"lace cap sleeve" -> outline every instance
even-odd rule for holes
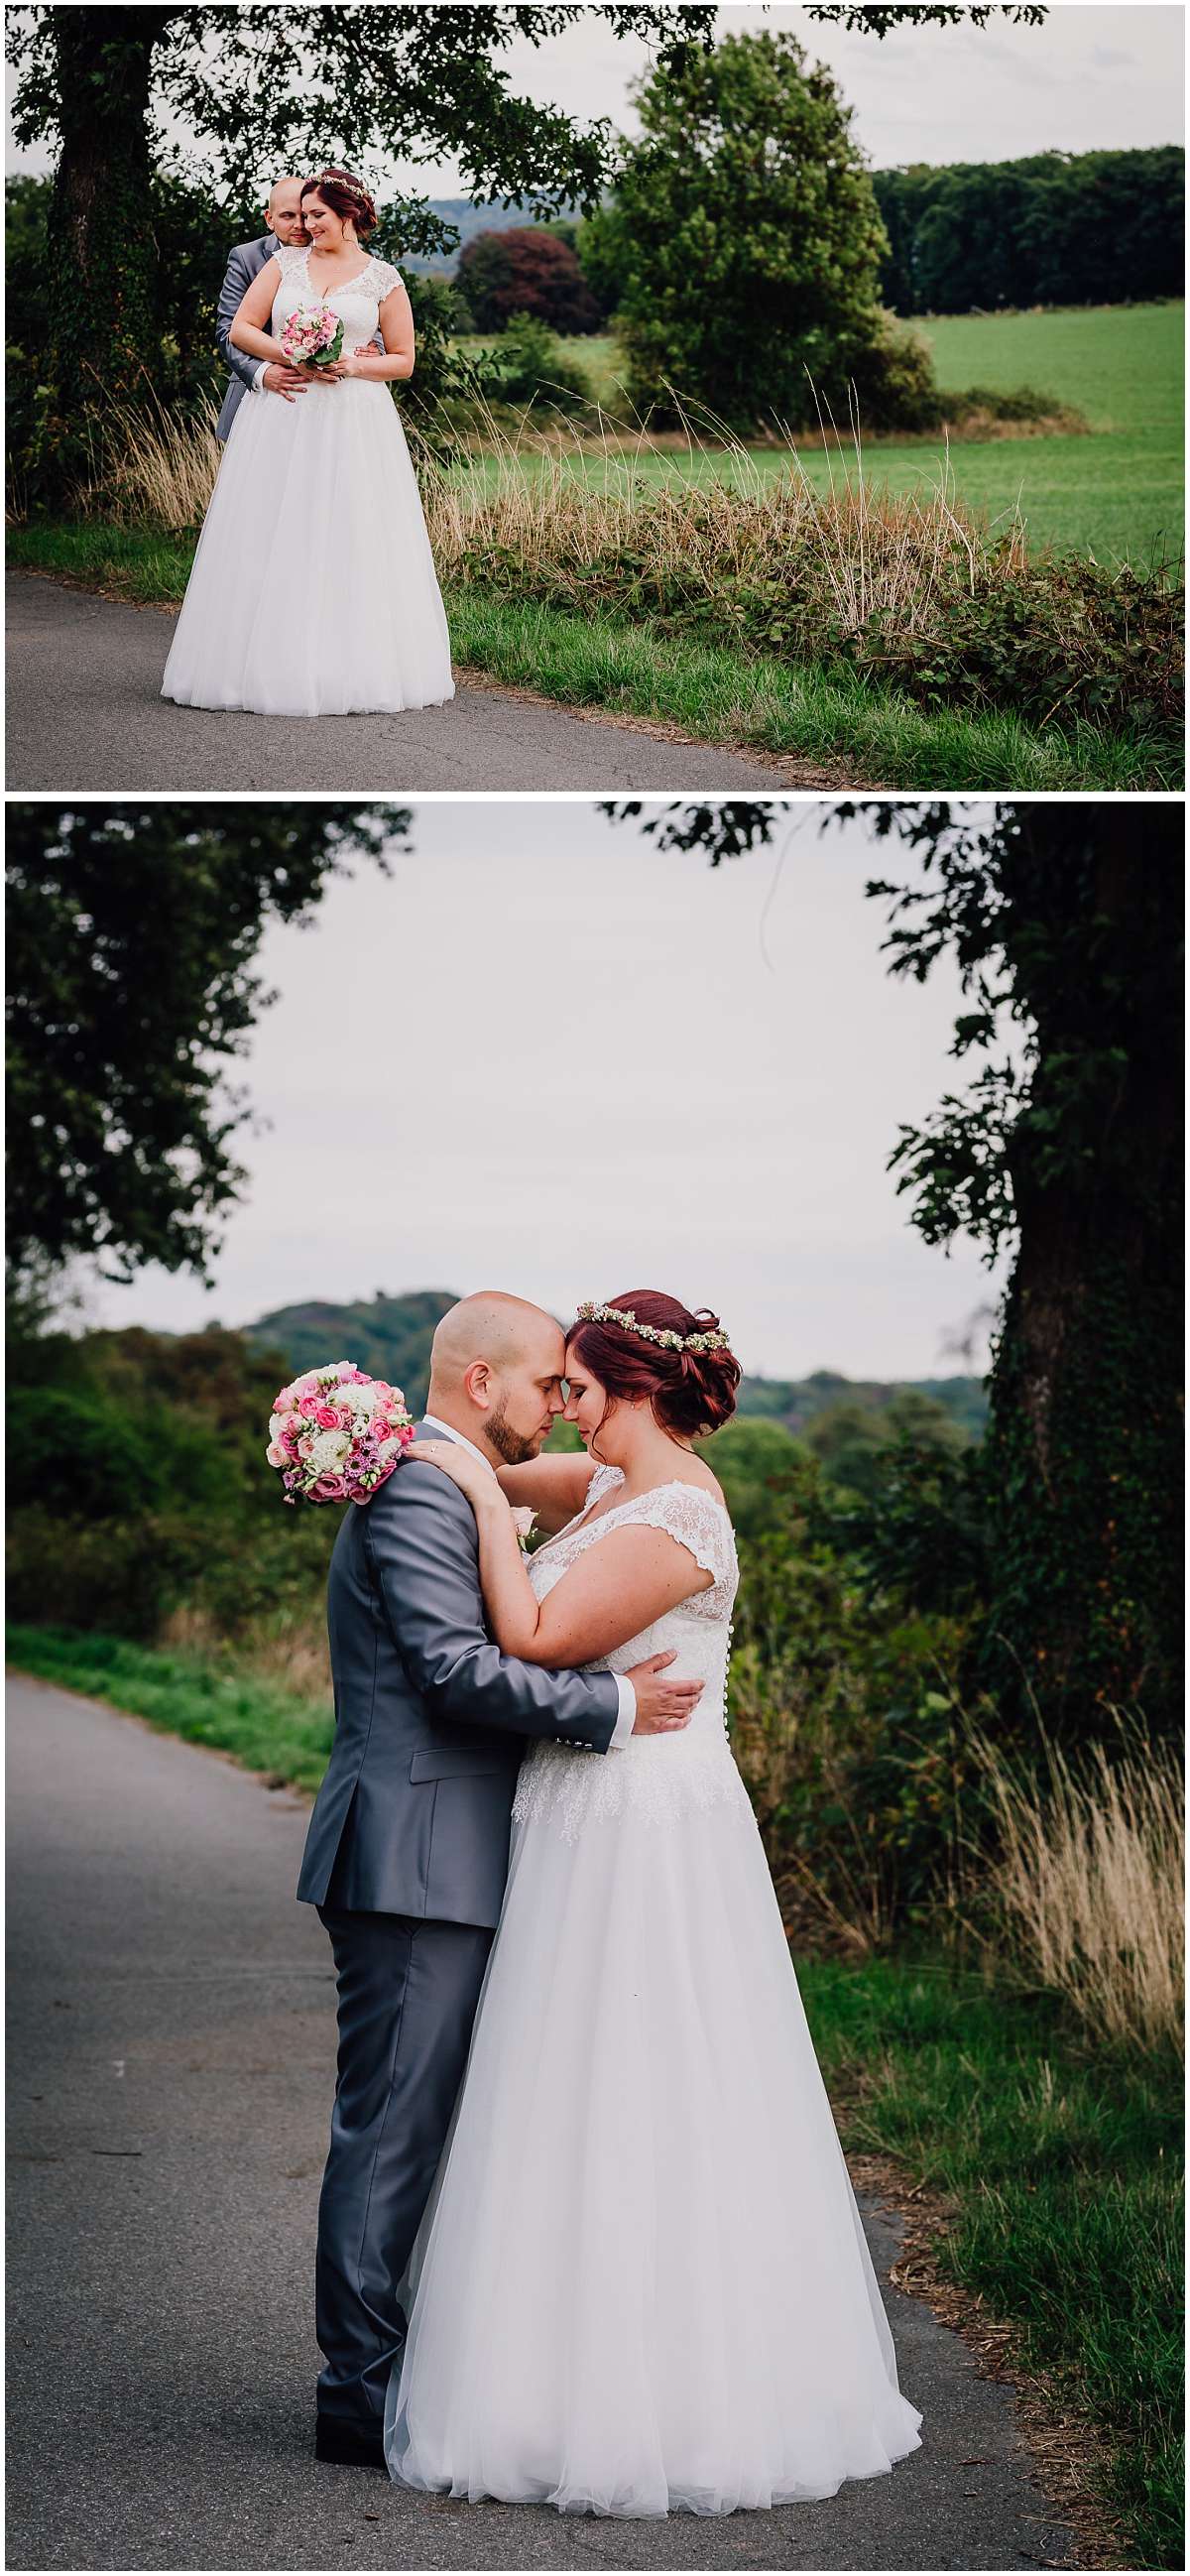
[[[402,282],[397,267],[373,255],[371,268],[366,281],[375,293],[378,303],[382,303],[394,287]]]
[[[610,1465],[596,1465],[588,1485],[586,1496],[582,1508],[582,1514],[586,1515],[597,1501],[623,1482],[623,1470]]]
[[[300,245],[287,245],[277,242],[271,255],[278,265],[283,278],[301,266],[306,256],[305,249]]]
[[[661,1528],[686,1548],[697,1564],[714,1577],[714,1592],[700,1596],[709,1602],[721,1591],[732,1592],[737,1572],[731,1524],[725,1510],[706,1490],[686,1483],[673,1483],[646,1494],[632,1508],[633,1520]]]

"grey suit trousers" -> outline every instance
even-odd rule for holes
[[[316,2331],[325,2362],[316,2387],[319,2414],[358,2427],[370,2421],[382,2428],[388,2377],[404,2343],[407,2321],[397,2296],[440,2159],[463,2074],[493,1931],[486,1927],[338,1908],[331,1888],[318,1911],[331,1939],[338,1982],[338,2068],[329,2153],[320,2200],[316,2278]]]

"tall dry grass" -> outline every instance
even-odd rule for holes
[[[791,435],[782,472],[766,471],[726,426],[707,418],[705,433],[687,418],[685,451],[667,456],[665,477],[658,479],[645,427],[634,436],[599,410],[596,434],[576,428],[542,445],[526,419],[512,435],[489,412],[461,462],[446,471],[424,455],[421,475],[437,562],[458,579],[488,558],[509,560],[529,583],[553,593],[564,583],[578,606],[601,567],[635,553],[643,580],[658,598],[713,602],[729,587],[779,586],[796,563],[799,584],[811,578],[844,630],[857,631],[879,618],[913,630],[929,623],[943,585],[952,593],[956,574],[970,594],[989,553],[988,537],[958,498],[946,445],[934,481],[898,495],[866,475],[858,422],[847,439],[823,434],[829,462],[829,487],[821,493],[807,476]],[[1026,530],[1016,514],[1003,530],[995,552],[1004,579],[1024,566]]]
[[[105,416],[101,450],[95,455],[93,488],[84,497],[123,524],[151,523],[176,533],[200,525],[207,509],[223,451],[217,432],[218,408],[212,400],[204,400],[193,414],[172,410],[149,393],[142,406],[112,406]]]
[[[1183,1772],[1174,1750],[1137,1735],[1124,1755],[1112,1760],[1102,1745],[1092,1747],[1079,1767],[1048,1742],[1039,1777],[1025,1781],[1010,1770],[994,1743],[976,1733],[971,1742],[998,1830],[999,1852],[990,1865],[987,1888],[1000,1919],[1001,1936],[1014,1963],[1041,1986],[1063,1997],[1092,2037],[1148,2049],[1184,2046],[1185,1831]]]
[[[802,582],[811,569],[841,628],[855,632],[880,619],[912,632],[930,623],[942,588],[953,596],[956,575],[970,593],[988,556],[988,538],[957,497],[947,448],[933,483],[897,495],[867,477],[857,428],[849,445],[836,438],[827,491],[810,483],[791,437],[783,473],[766,472],[731,433],[711,423],[706,436],[689,423],[685,451],[668,456],[663,480],[646,466],[651,447],[644,428],[635,439],[599,410],[596,427],[542,439],[528,413],[512,433],[485,410],[472,437],[455,441],[451,462],[412,433],[430,536],[441,578],[462,581],[493,562],[512,562],[530,587],[564,588],[578,605],[596,568],[636,551],[649,586],[660,596],[712,602],[732,585],[778,584],[794,559]],[[149,400],[112,414],[109,442],[90,497],[126,524],[146,520],[176,533],[200,524],[222,454],[213,402],[187,418]],[[1015,515],[1003,530],[995,553],[1001,578],[1011,578],[1025,563],[1025,526]]]
[[[320,1597],[301,1612],[279,1613],[230,1646],[216,1619],[207,1611],[185,1603],[175,1608],[162,1625],[157,1641],[161,1647],[216,1664],[230,1655],[237,1670],[292,1694],[328,1704],[333,1696],[324,1602]]]
[[[1090,561],[1029,553],[1018,513],[987,527],[958,496],[948,446],[940,453],[934,478],[897,493],[867,474],[858,420],[829,447],[825,488],[813,484],[791,437],[782,470],[768,472],[722,425],[688,426],[685,451],[667,456],[661,475],[644,427],[635,436],[597,410],[596,432],[558,427],[547,441],[528,414],[511,433],[489,412],[465,438],[446,420],[431,443],[410,424],[434,557],[444,586],[622,629],[639,624],[656,640],[710,644],[751,658],[860,675],[935,710],[946,704],[1047,725],[1053,717],[1175,733],[1182,722],[1182,597],[1161,575],[1112,577]],[[94,514],[181,532],[200,523],[220,459],[213,406],[191,421],[152,403],[108,415],[89,506]]]

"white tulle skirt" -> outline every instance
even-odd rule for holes
[[[534,1817],[514,1831],[513,1868],[474,2033],[468,2073],[411,2270],[412,2312],[404,2364],[389,2387],[385,2446],[392,2477],[417,2488],[625,2516],[659,2516],[676,2507],[707,2515],[833,2495],[844,2479],[878,2476],[919,2445],[920,2414],[899,2394],[892,2341],[807,2026],[759,1836],[737,1777],[738,1796],[662,1826],[630,1811],[565,1840],[554,1819]]]
[[[163,680],[162,695],[182,704],[292,716],[402,710],[441,703],[454,695],[447,624],[403,427],[386,384],[349,378],[333,388],[312,387],[290,402],[268,393],[246,393],[235,416],[203,528]]]

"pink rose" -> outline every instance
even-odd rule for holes
[[[272,1441],[269,1445],[266,1453],[267,1463],[276,1468],[281,1468],[289,1464],[289,1455],[287,1449],[278,1442]]]
[[[314,1416],[320,1428],[327,1431],[340,1428],[344,1418],[331,1405],[323,1403],[316,1407]]]
[[[316,1418],[319,1410],[319,1402],[317,1396],[312,1394],[307,1394],[300,1399],[297,1409],[305,1419],[311,1420]]]
[[[314,1444],[313,1435],[305,1434],[297,1441],[297,1453],[302,1459],[307,1459],[312,1455]]]

